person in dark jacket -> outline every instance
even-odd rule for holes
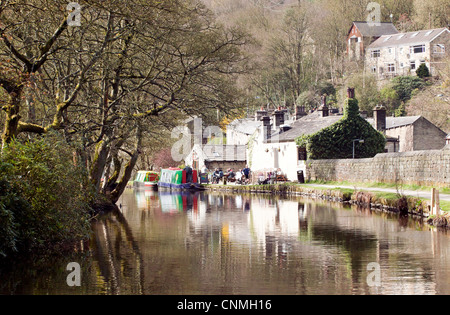
[[[193,181],[193,173],[192,168],[188,165],[182,170],[186,172],[186,182],[188,183],[192,183]]]

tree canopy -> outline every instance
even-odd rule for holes
[[[246,69],[246,58],[241,48],[247,41],[247,34],[234,27],[226,27],[216,22],[210,11],[197,0],[144,1],[88,0],[79,2],[82,7],[80,26],[68,26],[67,2],[60,0],[0,1],[0,84],[3,88],[1,92],[4,115],[3,147],[25,134],[47,134],[51,129],[63,133],[67,141],[81,143],[81,148],[78,152],[89,168],[91,181],[98,191],[107,192],[109,181],[101,181],[102,176],[108,177],[112,174],[124,174],[122,178],[111,176],[119,183],[109,196],[114,201],[120,196],[139,157],[144,139],[156,137],[163,128],[169,129],[188,115],[198,115],[210,119],[219,111],[227,113],[239,112],[237,106],[240,93],[235,77]]]

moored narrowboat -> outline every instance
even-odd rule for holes
[[[139,171],[136,175],[135,179],[133,182],[133,187],[137,189],[151,189],[156,191],[158,187],[159,175],[159,173],[154,171]]]
[[[191,173],[185,169],[175,168],[171,168],[167,169],[162,169],[160,174],[160,178],[158,183],[158,187],[171,189],[190,190],[204,190],[205,188],[204,186],[198,183],[198,177],[197,170],[192,170],[191,168]]]

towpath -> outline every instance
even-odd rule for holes
[[[417,197],[425,199],[431,199],[431,191],[415,190],[410,190],[400,189],[399,192],[403,194],[408,196]],[[356,190],[367,191],[374,191],[393,193],[397,193],[397,189],[393,188],[388,188],[366,187],[360,187],[356,186]],[[342,188],[355,189],[355,186],[338,185],[318,184],[300,184],[303,186],[317,187],[330,188]],[[440,193],[439,197],[441,201],[450,201],[450,194],[446,194]]]

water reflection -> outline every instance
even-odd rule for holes
[[[111,214],[94,223],[91,248],[92,256],[83,266],[83,284],[81,292],[85,294],[437,294],[449,294],[450,240],[446,232],[433,230],[419,221],[386,213],[381,213],[324,202],[293,197],[284,198],[265,195],[232,195],[221,193],[179,193],[144,191],[128,191],[120,201],[121,211]],[[369,273],[367,267],[372,261],[381,265],[381,287],[370,287],[366,280]],[[43,289],[47,293],[64,293],[68,290],[65,283]],[[32,285],[19,292],[36,292]],[[61,266],[55,266],[59,273],[54,279],[62,278]],[[9,292],[5,284],[0,292]]]
[[[437,293],[436,264],[446,263],[427,253],[440,251],[442,246],[435,240],[443,238],[448,242],[447,233],[431,231],[422,222],[389,214],[360,209],[343,209],[341,205],[299,199],[249,195],[230,195],[219,193],[190,193],[148,192],[143,195],[128,195],[126,217],[144,228],[137,231],[140,245],[151,242],[156,246],[149,252],[163,252],[170,255],[158,258],[162,265],[152,265],[161,273],[167,272],[167,266],[162,263],[170,260],[170,266],[177,271],[177,276],[164,275],[176,284],[177,288],[162,288],[160,283],[155,287],[147,285],[148,292],[172,293],[259,294],[368,294]],[[382,286],[373,288],[367,285],[367,265],[371,262],[378,262],[383,270]],[[132,218],[140,212],[148,214],[144,221]],[[139,206],[133,208],[130,199],[134,196]],[[447,276],[448,264],[439,270]],[[170,241],[170,249],[164,248]],[[447,291],[447,283],[441,284]]]

